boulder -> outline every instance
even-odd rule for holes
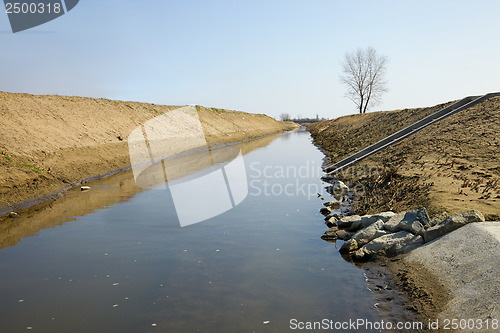
[[[338,226],[337,225],[337,218],[333,216],[330,216],[325,219],[325,223],[329,228],[334,227]]]
[[[338,227],[341,228],[350,228],[354,222],[359,220],[362,218],[358,215],[352,215],[350,216],[345,216],[338,220],[337,223]]]
[[[401,230],[408,231],[415,235],[423,235],[425,226],[429,225],[430,221],[429,217],[425,208],[422,208],[418,210],[414,210],[406,212],[404,218],[400,222],[397,227]]]
[[[398,232],[389,234],[377,238],[362,247],[353,254],[353,259],[359,261],[364,261],[375,255],[383,255],[392,256],[406,253],[420,246],[424,243],[422,236],[418,236],[406,231],[400,231]]]
[[[358,246],[356,241],[352,239],[349,239],[343,244],[339,250],[340,253],[348,253],[354,251],[358,249]]]
[[[426,243],[433,240],[461,227],[466,224],[476,222],[484,222],[485,220],[484,216],[478,210],[472,210],[467,212],[456,214],[450,215],[436,225],[425,230],[424,235],[424,239]]]
[[[446,212],[444,212],[436,216],[432,219],[430,221],[427,227],[431,227],[436,225],[440,222],[444,220],[448,215]]]
[[[404,217],[406,213],[407,212],[402,212],[393,216],[387,220],[388,221],[384,223],[384,229],[385,229],[391,232],[397,232],[402,230],[398,227],[398,225]]]
[[[320,209],[320,213],[325,216],[326,216],[330,215],[331,211],[331,209],[327,207],[324,207]]]
[[[334,200],[335,201],[331,201],[324,203],[324,207],[325,206],[333,210],[337,210],[340,209],[341,203],[340,201]]]
[[[338,239],[340,239],[346,241],[352,238],[352,233],[348,231],[344,230],[337,230],[336,234]]]
[[[337,230],[339,230],[335,227],[331,227],[326,231],[325,232],[321,237],[323,239],[336,239],[337,237]]]
[[[389,231],[382,229],[385,223],[381,219],[366,228],[362,229],[354,234],[351,239],[356,240],[358,248],[368,243],[374,239],[390,233]]]
[[[372,215],[366,215],[361,217],[360,219],[353,222],[350,228],[351,231],[356,231],[365,228],[381,219],[384,222],[388,221],[391,217],[395,215],[395,213],[390,211],[387,212],[384,212]]]

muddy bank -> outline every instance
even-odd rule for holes
[[[53,197],[59,196],[67,190],[84,182],[107,175],[116,171],[128,168],[130,164],[127,138],[132,130],[146,121],[176,108],[172,106],[71,96],[45,96],[0,92],[0,123],[2,127],[0,134],[0,208],[3,212],[18,208],[19,204],[24,202],[26,206]],[[297,125],[279,122],[265,115],[197,106],[197,110],[209,145],[214,146],[221,143],[236,142],[290,129]]]
[[[394,145],[365,159],[355,166],[338,175],[339,179],[352,186],[360,183],[363,190],[359,191],[353,206],[355,214],[363,215],[389,210],[397,212],[426,207],[432,217],[442,212],[455,213],[473,209],[481,211],[487,220],[498,220],[500,216],[500,139],[497,135],[500,131],[500,98],[496,97],[451,116],[424,129]],[[433,107],[358,114],[312,124],[308,128],[314,139],[314,143],[324,150],[328,164],[338,161],[373,143],[450,104],[444,103]]]

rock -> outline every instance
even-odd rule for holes
[[[87,191],[91,189],[89,186],[81,186],[81,191]]]
[[[448,215],[446,212],[444,212],[436,216],[432,219],[430,221],[428,227],[431,227],[436,225],[440,222],[444,220]]]
[[[456,214],[450,215],[436,225],[425,230],[424,235],[424,239],[426,243],[433,240],[461,227],[466,224],[476,222],[484,222],[485,220],[484,216],[480,212],[476,210],[472,210],[467,212]]]
[[[331,201],[324,203],[324,207],[325,206],[333,210],[337,210],[340,209],[341,203],[342,202],[338,201],[334,200],[336,201]]]
[[[320,209],[320,213],[325,216],[327,216],[331,214],[331,209],[327,207],[324,207]]]
[[[362,218],[358,215],[352,215],[350,216],[345,216],[341,218],[337,221],[337,224],[339,228],[350,228],[354,222],[359,220]]]
[[[424,230],[424,226],[429,225],[430,221],[429,217],[425,208],[421,208],[423,209],[409,211],[405,213],[405,215],[398,225],[399,229],[411,232],[415,235],[423,235]]]
[[[351,239],[352,233],[345,230],[337,230],[336,234],[338,239],[340,239],[346,241],[350,239]]]
[[[391,217],[395,215],[395,213],[390,211],[387,212],[384,212],[372,215],[367,215],[363,216],[358,220],[353,222],[350,228],[351,231],[356,231],[365,228],[381,219],[384,222],[388,221]]]
[[[326,175],[322,177],[321,178],[322,181],[330,183],[331,181],[335,181],[337,179],[332,176],[327,174],[328,175]]]
[[[19,216],[18,214],[14,212],[10,212],[8,215],[9,218],[18,218]]]
[[[348,253],[354,251],[358,249],[358,246],[356,241],[352,239],[350,239],[344,243],[339,250],[340,253]]]
[[[331,227],[326,231],[325,232],[321,237],[323,239],[336,239],[337,237],[337,230],[339,230],[335,227]]]
[[[327,192],[332,195],[337,196],[341,196],[345,195],[348,191],[349,189],[347,185],[346,185],[341,181],[334,179],[328,182],[333,185],[326,187]]]
[[[329,228],[334,227],[338,226],[337,225],[337,218],[333,216],[331,216],[326,219],[325,218],[325,223]]]
[[[356,240],[358,248],[364,245],[377,238],[390,233],[390,232],[386,230],[382,230],[384,223],[381,219],[366,228],[362,229],[354,234],[351,239]]]
[[[359,261],[364,261],[375,255],[383,255],[392,256],[406,253],[420,246],[424,243],[422,236],[418,236],[406,231],[400,231],[398,232],[389,234],[377,238],[362,247],[353,254],[353,259]]]
[[[384,228],[389,231],[392,232],[396,232],[401,230],[398,226],[398,225],[404,217],[406,213],[407,212],[402,212],[393,216],[388,220],[384,224]]]

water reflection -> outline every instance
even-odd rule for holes
[[[109,207],[120,202],[126,201],[145,189],[135,184],[133,172],[129,170],[86,184],[92,187],[91,191],[82,192],[78,189],[71,190],[63,197],[19,211],[19,218],[0,221],[0,248],[3,248],[16,245],[22,238],[36,235],[40,230],[54,227],[76,219],[76,217],[90,214],[96,210]],[[236,150],[230,147],[237,147],[237,151],[246,154],[268,145],[281,135],[276,134],[240,143],[234,146],[223,147],[219,149],[214,149],[211,153],[217,163],[222,163],[233,158]],[[202,159],[190,155],[183,157],[179,157],[176,163],[172,163],[172,168],[168,170],[175,177],[182,177],[201,170],[205,164],[201,163]],[[166,182],[163,177],[152,183],[155,187]]]

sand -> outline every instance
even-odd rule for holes
[[[500,136],[500,97],[495,97],[475,106],[451,116],[424,129],[394,145],[369,157],[338,176],[352,185],[361,184],[367,192],[358,198],[354,207],[359,215],[389,210],[397,212],[426,207],[431,215],[436,215],[442,212],[457,213],[473,209],[481,211],[488,221],[500,220]],[[450,104],[450,102],[431,107],[352,115],[314,124],[308,127],[317,143],[327,154],[327,164],[338,161],[371,144]]]
[[[71,96],[46,96],[0,92],[0,189],[0,214],[62,195],[69,189],[96,178],[130,167],[130,162],[127,138],[133,129],[150,119],[179,107],[153,104]],[[295,128],[295,124],[279,122],[265,115],[196,106],[209,145],[217,145],[221,143],[235,142]]]

